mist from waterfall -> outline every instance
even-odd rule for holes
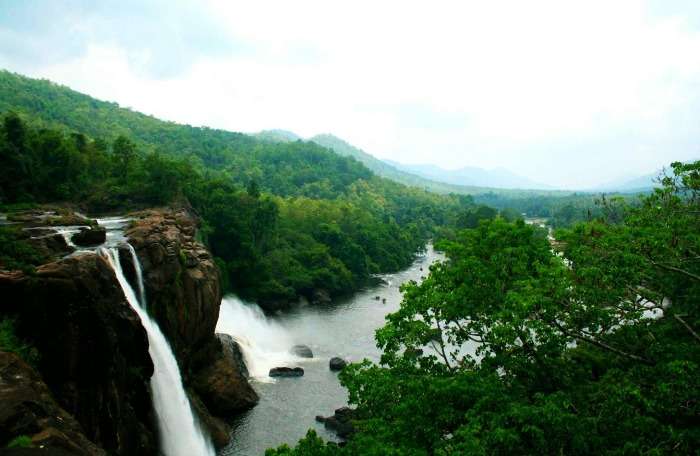
[[[248,370],[251,377],[259,381],[270,381],[269,370],[274,367],[285,366],[295,362],[299,359],[289,351],[293,344],[292,338],[285,328],[267,318],[261,309],[257,305],[250,303],[245,303],[235,296],[228,296],[223,298],[216,330],[219,333],[229,334],[240,346]]]
[[[152,399],[157,418],[161,452],[166,456],[214,456],[215,452],[208,436],[204,434],[198,421],[193,412],[183,386],[178,365],[170,346],[158,325],[145,311],[145,302],[139,300],[134,290],[125,277],[121,266],[118,248],[101,249],[102,255],[106,258],[113,269],[127,300],[139,317],[148,335],[149,353],[154,365],[154,372],[150,382]],[[137,276],[141,300],[144,296],[142,275],[139,261],[132,246],[127,243]]]

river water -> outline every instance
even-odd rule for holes
[[[315,415],[330,416],[337,408],[347,405],[347,392],[339,384],[336,373],[329,370],[329,358],[338,356],[354,362],[366,358],[378,362],[380,353],[375,344],[374,332],[382,326],[386,315],[397,310],[402,298],[398,286],[409,280],[420,281],[428,272],[429,265],[444,257],[429,246],[426,253],[417,258],[412,266],[400,272],[382,276],[386,283],[374,286],[326,306],[300,305],[282,313],[267,317],[254,305],[244,303],[234,296],[224,297],[217,331],[231,334],[241,344],[252,378],[252,384],[260,396],[260,403],[233,422],[232,441],[220,454],[225,455],[263,455],[265,449],[287,443],[293,446],[311,427],[326,440],[337,440],[335,434],[325,430],[322,424],[315,421]],[[271,379],[266,375],[270,366],[301,366],[305,372],[304,377]],[[287,352],[293,344],[307,344],[313,351],[314,359],[296,358]]]

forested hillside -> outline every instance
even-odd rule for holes
[[[379,178],[355,159],[341,156],[311,142],[272,142],[241,134],[166,122],[91,98],[55,84],[1,72],[0,77],[0,110],[4,113],[0,149],[0,159],[3,168],[0,197],[3,204],[69,201],[91,212],[117,212],[150,205],[191,204],[203,217],[205,224],[201,234],[209,243],[230,288],[269,307],[282,306],[304,294],[309,297],[347,293],[364,285],[375,273],[396,270],[410,263],[414,255],[438,229],[451,229],[463,215],[477,211],[470,197],[434,194]]]
[[[402,455],[665,455],[696,454],[700,445],[700,339],[699,335],[700,264],[698,260],[700,224],[700,162],[688,164],[673,163],[674,175],[664,179],[663,187],[640,199],[634,207],[617,202],[593,220],[559,232],[552,246],[543,232],[522,222],[484,221],[474,228],[461,231],[453,242],[443,243],[449,259],[433,266],[426,281],[406,284],[400,310],[388,316],[386,325],[375,334],[383,355],[379,364],[365,360],[342,371],[341,381],[349,390],[350,403],[356,406],[353,436],[344,448],[322,442],[312,431],[296,448],[283,447],[267,452],[268,456],[397,454]]]

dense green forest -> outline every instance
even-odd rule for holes
[[[308,169],[302,169],[295,181],[299,187],[275,188],[276,182],[268,182],[270,167],[278,165],[270,162],[274,157],[268,157],[271,150],[280,151],[295,147],[310,151],[333,149],[337,154],[356,158],[376,174],[409,185],[439,193],[475,194],[490,193],[505,197],[528,195],[534,197],[542,195],[563,196],[572,193],[560,191],[508,190],[458,186],[430,181],[398,170],[331,135],[320,135],[300,145],[289,132],[263,132],[257,136],[202,127],[195,127],[164,121],[121,107],[115,103],[101,101],[46,80],[37,80],[0,70],[0,113],[12,110],[35,120],[39,125],[81,132],[91,137],[112,140],[121,135],[127,136],[140,146],[150,150],[158,149],[170,154],[186,157],[193,162],[200,162],[206,166],[224,167],[235,177],[245,179],[256,178],[263,187],[278,193],[285,191],[303,195],[307,190],[304,186],[308,179],[315,177],[322,181],[321,167],[315,168],[317,174]],[[293,172],[294,163],[285,163],[288,172]],[[342,160],[337,163],[350,163]]]
[[[252,161],[244,166],[255,167],[254,177],[248,176],[244,168],[207,166],[191,157],[148,148],[122,135],[110,141],[63,129],[36,126],[31,118],[28,123],[15,113],[4,115],[0,140],[0,198],[7,208],[22,203],[73,202],[91,213],[118,212],[156,205],[189,204],[203,217],[202,237],[210,246],[224,275],[227,288],[270,307],[277,307],[322,289],[335,296],[364,286],[374,273],[396,270],[409,264],[427,240],[439,231],[448,233],[466,215],[480,210],[467,196],[440,196],[378,178],[354,159],[341,157],[314,144],[299,142],[287,144],[257,144],[245,159]],[[14,259],[10,253],[5,254],[5,263],[25,265],[24,261]],[[1,236],[17,240],[6,228]]]
[[[449,259],[433,266],[425,282],[406,284],[400,310],[388,316],[386,325],[376,333],[376,341],[384,353],[378,365],[367,361],[347,367],[340,377],[357,409],[356,432],[344,448],[323,442],[312,432],[294,448],[285,447],[268,451],[268,455],[447,455],[592,454],[629,455],[696,454],[700,445],[700,311],[700,161],[692,164],[673,163],[674,175],[663,180],[664,187],[630,205],[608,201],[600,217],[559,232],[558,255],[539,230],[520,221],[488,220],[443,244]]]

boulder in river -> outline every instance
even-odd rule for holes
[[[311,349],[307,346],[305,345],[294,345],[290,350],[290,352],[296,356],[303,358],[313,358],[313,353]]]
[[[329,304],[333,301],[332,300],[330,294],[327,290],[323,289],[316,289],[312,292],[311,299],[311,303],[316,305]]]
[[[106,229],[103,227],[96,227],[92,228],[82,228],[79,232],[74,234],[71,239],[76,245],[83,246],[96,246],[101,244],[106,241]]]
[[[269,374],[270,377],[299,377],[304,375],[304,370],[300,367],[296,367],[292,368],[288,367],[278,367],[270,369]]]
[[[327,417],[317,416],[315,421],[324,422],[324,427],[335,432],[339,437],[345,439],[354,433],[355,429],[351,423],[355,416],[355,410],[351,409],[348,407],[343,407],[335,410],[334,416]]]
[[[339,371],[343,369],[347,364],[347,362],[343,359],[339,357],[334,357],[330,359],[329,363],[329,367],[331,371]]]

